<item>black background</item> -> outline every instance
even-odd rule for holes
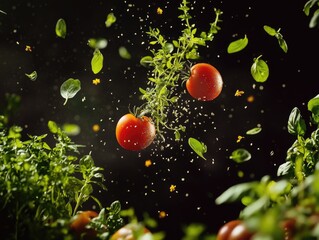
[[[215,233],[223,222],[237,217],[240,204],[216,206],[214,201],[217,196],[233,184],[245,181],[259,179],[265,175],[275,176],[277,168],[285,159],[286,151],[295,139],[287,133],[286,127],[289,114],[293,107],[299,107],[305,119],[309,117],[306,107],[307,101],[318,94],[318,44],[319,30],[307,27],[310,20],[303,12],[304,1],[191,1],[193,21],[199,30],[207,30],[210,22],[214,21],[214,7],[221,9],[224,13],[221,17],[221,30],[207,47],[200,47],[201,61],[211,63],[221,72],[224,82],[222,94],[212,102],[193,101],[187,93],[181,92],[187,111],[183,116],[190,121],[181,142],[174,142],[168,132],[166,143],[156,143],[141,152],[129,152],[120,148],[116,141],[114,132],[117,120],[132,107],[143,103],[139,98],[138,88],[146,86],[148,70],[139,65],[140,58],[149,54],[147,30],[151,27],[158,27],[168,40],[177,39],[182,28],[178,8],[180,1],[118,1],[29,1],[1,0],[0,7],[8,15],[0,14],[0,97],[2,106],[5,93],[16,93],[22,96],[21,108],[11,121],[24,127],[26,132],[33,134],[47,133],[47,121],[52,120],[59,124],[74,123],[81,127],[81,134],[72,138],[76,142],[87,146],[80,150],[84,153],[91,152],[97,165],[105,169],[107,192],[96,192],[105,207],[115,200],[120,200],[124,209],[133,207],[140,220],[145,212],[159,221],[159,230],[167,231],[167,239],[180,239],[184,225],[196,222],[206,224],[208,232]],[[93,51],[87,44],[88,38],[107,38],[108,46],[100,51],[104,54],[104,69],[96,75],[92,73],[90,63]],[[250,75],[250,67],[254,58],[260,55],[269,63],[270,77],[264,84],[256,83]],[[81,79],[82,90],[64,106],[58,87],[70,77]],[[242,146],[252,153],[252,160],[237,165],[229,159],[230,152]],[[206,161],[198,157],[187,144],[188,137],[195,137],[207,145]],[[263,29],[264,24],[280,30],[288,45],[288,53],[283,52],[275,38],[268,35]],[[231,41],[241,38],[246,34],[249,40],[248,47],[239,53],[227,54],[226,49]],[[55,23],[60,18],[66,19],[68,36],[64,40],[55,36]],[[109,28],[105,28],[106,15],[112,11],[117,18],[116,23]],[[125,46],[132,55],[130,60],[122,59],[118,53],[119,46]],[[259,125],[263,131],[255,136],[245,136],[246,131]],[[24,75],[36,70],[38,74],[37,81],[32,81]],[[97,133],[92,131],[93,124],[100,124],[101,130]],[[246,93],[240,97],[233,96],[238,88]],[[101,84],[94,86],[91,81],[96,78],[101,78]],[[159,220],[159,211],[165,211],[168,216]],[[236,142],[238,134],[246,137],[240,143]],[[144,164],[149,158],[154,164],[147,168]],[[157,7],[163,8],[163,14],[156,14]],[[255,100],[249,104],[247,97],[253,95]],[[176,191],[170,192],[170,184],[176,185]],[[24,51],[27,45],[32,47],[32,52]],[[238,171],[243,171],[244,177],[238,177]]]

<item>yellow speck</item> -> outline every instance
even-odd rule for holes
[[[244,137],[239,135],[237,138],[237,141],[235,142],[239,143]]]
[[[240,178],[244,177],[244,172],[242,171],[238,171],[237,175],[238,173],[238,177],[240,177]]]
[[[95,79],[91,82],[95,85],[101,84],[100,83],[100,79],[97,78]]]
[[[27,45],[26,44],[25,51],[30,52],[32,52],[32,50],[31,46]]]
[[[100,126],[98,124],[94,124],[92,127],[92,129],[94,132],[98,132],[100,130]]]
[[[165,211],[159,211],[159,218],[163,218],[167,217],[167,215]]]
[[[251,95],[247,97],[247,102],[252,103],[254,100],[255,99],[253,95]]]
[[[236,90],[235,94],[233,95],[237,97],[238,97],[243,95],[244,93],[244,91],[240,90]]]
[[[163,12],[163,11],[159,6],[157,9],[157,14],[161,15]]]
[[[147,167],[151,166],[152,162],[151,160],[146,160],[145,163],[146,168]]]
[[[176,185],[171,185],[170,188],[170,192],[172,192],[176,190]]]

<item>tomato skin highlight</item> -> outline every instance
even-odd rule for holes
[[[149,229],[138,223],[130,223],[126,225],[117,230],[111,237],[110,240],[136,240],[136,238],[134,238],[134,232],[137,232],[143,235],[149,233],[150,233]],[[139,237],[141,237],[140,235]]]
[[[191,67],[191,73],[189,78],[186,82],[186,88],[189,94],[194,98],[201,101],[209,101],[213,100],[219,96],[222,90],[223,86],[223,81],[221,76],[218,70],[213,66],[209,64],[205,63],[198,63]]]
[[[224,224],[219,230],[217,234],[216,240],[250,240],[253,234],[254,233],[249,232],[247,228],[244,224],[244,222],[238,219],[234,220],[232,220]]]
[[[89,211],[84,211],[77,214],[71,219],[70,227],[71,231],[75,234],[77,240],[78,239],[94,239],[96,236],[96,232],[92,229],[90,229],[86,228],[86,225],[90,223],[91,219],[97,217],[98,215],[98,213],[97,212],[88,210]]]
[[[142,150],[148,147],[153,141],[156,135],[155,127],[150,118],[145,116],[141,117],[135,117],[133,114],[129,113],[121,117],[118,122],[116,126],[116,138],[120,146],[127,150],[133,151],[137,151]]]

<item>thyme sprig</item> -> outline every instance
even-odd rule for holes
[[[190,22],[193,17],[189,14],[190,9],[188,0],[183,0],[178,9],[183,13],[177,17],[182,21],[184,28],[177,40],[170,41],[162,35],[160,29],[151,27],[147,33],[151,40],[149,43],[151,47],[151,56],[145,56],[140,61],[143,66],[149,67],[148,87],[146,89],[138,88],[142,95],[140,98],[146,102],[136,109],[138,116],[149,114],[154,122],[158,135],[164,140],[163,132],[166,130],[174,131],[176,136],[180,136],[180,131],[185,131],[185,126],[180,125],[176,126],[169,123],[168,116],[170,106],[178,101],[180,95],[177,91],[177,87],[181,84],[182,76],[188,61],[198,59],[199,57],[198,46],[206,46],[206,43],[213,40],[214,36],[220,29],[218,25],[222,12],[218,9],[214,9],[215,13],[215,21],[211,23],[208,32],[201,32],[198,37],[196,25]]]

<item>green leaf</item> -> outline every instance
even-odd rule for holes
[[[278,167],[277,174],[277,176],[280,176],[287,175],[292,167],[292,163],[293,162],[289,161],[287,162],[286,162],[282,164]]]
[[[107,28],[112,26],[116,21],[116,15],[115,17],[114,13],[109,13],[107,16],[105,23],[105,24]]]
[[[107,47],[108,42],[107,40],[103,38],[99,38],[95,39],[96,38],[91,38],[88,40],[88,44],[91,48],[96,49],[103,49]]]
[[[142,57],[142,59],[140,60],[140,64],[145,67],[149,67],[149,65],[153,62],[153,58],[150,56],[146,56]]]
[[[253,63],[251,67],[251,74],[255,81],[258,82],[264,82],[268,79],[269,75],[269,69],[267,64],[263,59],[262,61],[261,56],[257,57],[259,58],[255,58]]]
[[[308,106],[308,110],[312,112],[312,117],[313,121],[317,124],[319,124],[319,93],[317,96],[308,101],[307,108]]]
[[[69,136],[75,136],[79,134],[81,130],[79,126],[80,125],[68,123],[66,123],[62,125],[62,130]]]
[[[64,82],[61,86],[60,89],[60,93],[63,98],[65,98],[64,106],[67,103],[68,99],[73,98],[81,88],[81,84],[80,80],[71,78],[70,78]]]
[[[165,43],[164,47],[164,51],[167,53],[172,53],[174,49],[174,45],[171,43]]]
[[[279,45],[284,52],[287,53],[288,51],[288,46],[285,40],[281,37],[282,38],[278,38],[278,41]]]
[[[188,140],[188,142],[189,146],[193,149],[196,154],[205,160],[207,159],[202,155],[207,152],[207,146],[203,143],[194,138],[190,137]]]
[[[230,43],[227,49],[227,51],[229,54],[241,51],[242,50],[248,45],[248,39],[246,35],[243,37],[245,38],[239,39]]]
[[[57,36],[61,38],[65,38],[67,33],[67,28],[66,23],[64,19],[60,18],[60,20],[59,18],[56,24],[55,31]]]
[[[309,28],[314,28],[319,25],[319,9],[317,9],[314,13],[309,23]]]
[[[260,127],[256,127],[254,128],[253,128],[247,131],[246,132],[247,135],[254,135],[259,133],[260,131],[261,133],[262,128]]]
[[[120,48],[119,46],[119,51],[118,49],[120,57],[124,59],[131,59],[131,55],[127,49],[125,48],[127,47],[122,46]]]
[[[247,183],[242,183],[234,185],[230,187],[225,191],[218,197],[216,198],[215,203],[219,205],[227,202],[234,202],[240,200],[242,196],[244,196],[247,192],[251,190],[255,184],[254,182],[251,182]]]
[[[255,213],[260,212],[269,202],[269,198],[266,196],[262,196],[262,197],[252,203],[245,208],[243,209],[242,213],[241,213],[243,217],[247,218],[251,216]]]
[[[33,72],[29,74],[25,74],[31,81],[35,81],[37,78],[37,73],[38,72],[34,71]]]
[[[300,110],[296,107],[294,107],[289,116],[288,122],[288,126],[287,126],[289,134],[295,135],[304,136],[304,135],[306,131],[306,126],[305,122],[300,113]]]
[[[230,155],[230,159],[234,160],[235,162],[240,163],[247,161],[251,159],[251,155],[246,149],[240,148],[232,152],[231,157]]]
[[[91,62],[91,68],[94,74],[96,74],[100,72],[102,70],[103,66],[103,62],[104,58],[102,53],[101,53],[99,49],[95,49]]]
[[[275,36],[277,33],[277,31],[273,28],[269,26],[265,25],[263,27],[267,34],[269,34],[271,36]]]
[[[55,122],[50,120],[49,122],[48,120],[48,127],[50,131],[50,132],[54,133],[54,134],[58,132],[59,129],[56,123]]]

